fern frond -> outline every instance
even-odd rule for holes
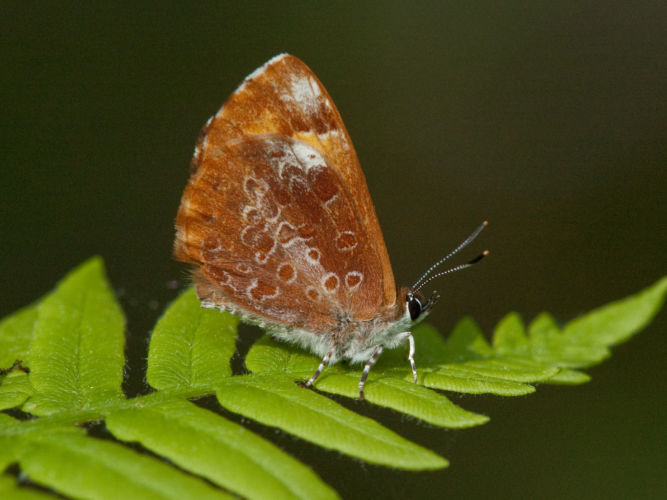
[[[124,360],[124,318],[107,282],[101,259],[94,257],[69,274],[50,295],[0,321],[0,410],[12,410],[0,415],[0,471],[15,463],[30,480],[67,496],[87,498],[118,496],[149,498],[230,498],[234,495],[260,499],[325,499],[338,497],[310,468],[243,426],[191,401],[214,394],[222,408],[322,446],[372,463],[410,470],[445,468],[448,461],[428,449],[411,442],[373,420],[344,407],[322,393],[356,398],[360,371],[340,364],[324,371],[313,392],[295,383],[309,377],[320,361],[316,357],[265,336],[254,344],[245,359],[249,374],[234,375],[229,362],[235,351],[237,319],[230,315],[201,308],[193,290],[188,290],[170,305],[154,329],[148,352],[147,380],[155,392],[127,399],[121,389]],[[414,385],[402,349],[387,352],[371,373],[366,388],[366,400],[441,427],[462,428],[484,424],[489,418],[460,408],[435,389],[472,394],[523,395],[534,391],[537,383],[575,385],[590,380],[582,370],[608,358],[611,347],[630,338],[650,321],[666,299],[667,277],[638,294],[596,310],[560,327],[547,312],[538,316],[526,327],[518,314],[510,313],[497,324],[490,344],[472,318],[461,319],[446,341],[432,326],[422,325],[414,331],[420,384]],[[0,494],[38,498],[47,496],[7,475],[0,476]],[[102,421],[114,440],[95,437],[79,424]],[[131,442],[138,443],[152,454],[137,452]],[[29,413],[33,418],[14,418]]]

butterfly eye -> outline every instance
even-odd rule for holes
[[[408,294],[406,299],[407,303],[408,310],[412,321],[415,321],[419,317],[423,310],[422,304],[420,300],[412,294]]]

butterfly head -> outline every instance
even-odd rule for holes
[[[438,292],[434,291],[428,299],[419,291],[411,288],[403,288],[399,294],[403,299],[405,306],[405,315],[408,316],[413,323],[423,320],[428,314],[439,298]]]

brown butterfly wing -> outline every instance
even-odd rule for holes
[[[375,249],[373,258],[378,259],[382,268],[381,289],[384,304],[393,305],[396,298],[396,288],[391,266],[381,230],[359,161],[342,119],[329,94],[313,72],[298,58],[285,54],[274,58],[251,74],[229,99],[205,129],[198,151],[202,153],[209,143],[222,144],[233,138],[254,134],[277,133],[305,141],[324,154],[332,168],[336,170],[349,192],[351,199]],[[193,163],[198,163],[197,151]]]
[[[330,330],[341,317],[348,316],[357,320],[371,319],[382,308],[395,303],[395,285],[386,249],[361,169],[342,121],[329,96],[311,71],[299,60],[291,56],[278,56],[250,76],[205,128],[193,160],[193,174],[184,193],[177,219],[176,259],[199,264],[198,291],[201,298],[215,305],[280,323],[285,322],[316,331]]]

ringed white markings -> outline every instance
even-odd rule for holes
[[[337,238],[337,248],[341,251],[350,251],[357,247],[358,241],[354,232],[352,231],[342,231]]]
[[[333,272],[329,272],[322,277],[321,282],[322,286],[326,293],[330,294],[334,293],[338,290],[340,282],[339,277]]]
[[[364,277],[362,273],[357,271],[351,271],[346,274],[345,279],[345,283],[348,290],[352,291],[358,288],[362,282]]]
[[[247,274],[251,272],[252,268],[248,265],[244,263],[238,263],[235,267],[235,269],[239,272],[243,274]]]
[[[262,295],[260,299],[258,300],[264,301],[264,300],[277,298],[280,294],[280,289],[276,285],[275,290],[272,294],[268,295]]]
[[[258,222],[261,218],[259,214],[259,210],[255,206],[248,204],[243,207],[242,212],[242,217],[248,222],[254,224]]]
[[[274,252],[276,247],[276,243],[275,240],[272,240],[272,245],[271,249],[267,252],[265,252],[261,250],[256,251],[255,254],[255,261],[259,264],[261,265],[266,264],[270,256]]]
[[[321,254],[319,250],[315,247],[306,247],[305,256],[306,260],[311,264],[313,265],[321,263],[320,262]]]
[[[248,232],[252,230],[258,230],[257,226],[252,225],[248,225],[243,228],[241,232],[239,237],[241,241],[242,242],[247,246],[251,247],[251,243],[249,239]]]
[[[297,274],[294,268],[291,264],[287,263],[281,263],[278,267],[276,273],[277,277],[285,284],[291,284],[296,280]]]

